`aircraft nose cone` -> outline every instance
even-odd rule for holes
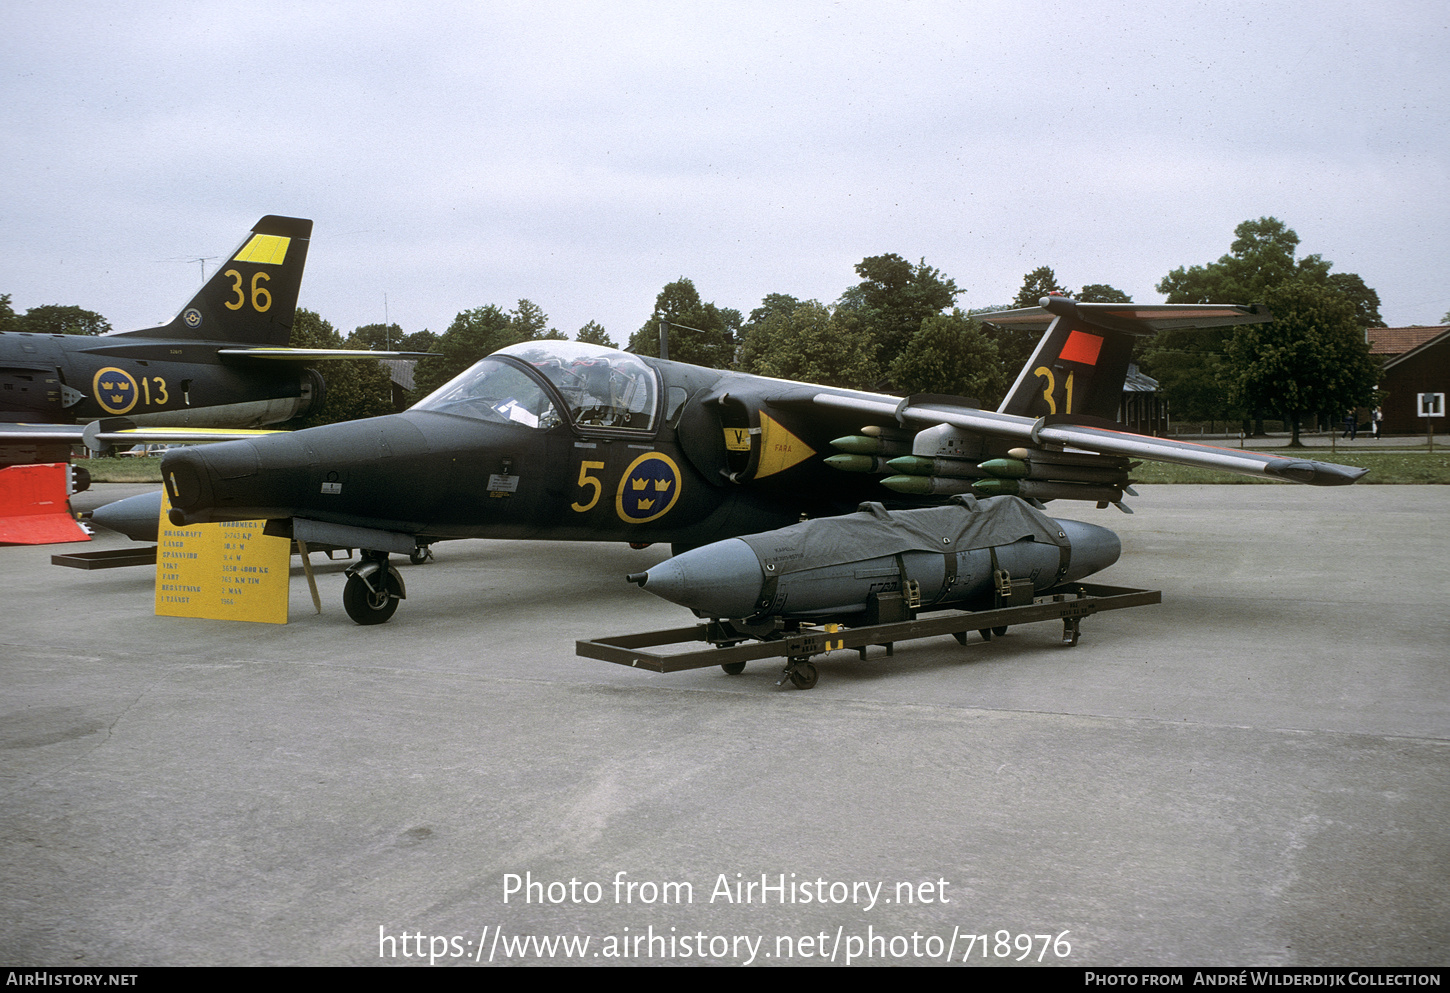
[[[629,577],[646,590],[665,599],[712,617],[745,617],[754,614],[763,576],[757,557],[746,543],[738,539],[727,539],[677,555],[651,568],[641,579],[639,574]]]
[[[172,500],[172,522],[179,525],[209,521],[277,519],[323,514],[346,515],[387,531],[415,522],[434,490],[426,481],[450,460],[437,458],[430,441],[408,413],[321,426],[292,433],[277,433],[169,452],[162,462],[162,477]],[[488,448],[472,423],[465,432],[451,423],[462,419],[432,415],[445,421],[444,448],[452,453],[475,456]]]
[[[1072,582],[1081,580],[1113,565],[1121,555],[1121,541],[1116,533],[1101,526],[1070,520],[1057,520],[1058,524],[1063,528],[1071,544],[1069,568],[1062,582]]]

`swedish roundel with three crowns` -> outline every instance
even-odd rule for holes
[[[616,508],[618,516],[627,523],[646,523],[660,518],[670,510],[678,499],[681,482],[681,473],[675,462],[667,456],[659,453],[646,453],[633,461],[622,477],[616,497]]]
[[[113,367],[107,367],[99,370],[93,378],[92,386],[96,400],[104,411],[113,415],[127,414],[136,404],[138,397],[138,389],[136,381],[126,371]]]

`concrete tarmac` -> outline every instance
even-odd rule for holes
[[[1060,624],[1029,625],[963,648],[948,637],[900,645],[892,659],[826,655],[814,690],[776,689],[780,663],[754,663],[739,677],[712,668],[662,676],[575,656],[575,639],[690,624],[690,615],[623,580],[667,553],[612,545],[472,541],[438,544],[435,563],[404,567],[409,597],[389,624],[359,628],[341,610],[342,562],[319,567],[324,613],[315,615],[300,568],[294,568],[287,626],[153,616],[153,567],[85,573],[49,565],[52,552],[125,546],[115,535],[84,546],[0,547],[12,588],[0,634],[0,962],[46,966],[670,963],[1000,964],[1025,960],[1078,965],[1445,965],[1450,958],[1450,619],[1450,487],[1143,486],[1132,517],[1085,507],[1057,512],[1111,527],[1123,536],[1123,559],[1097,581],[1163,590],[1163,603],[1086,618],[1078,647],[1060,647]],[[143,488],[100,484],[76,502],[96,504]]]

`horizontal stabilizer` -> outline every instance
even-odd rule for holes
[[[1209,328],[1271,321],[1273,316],[1263,307],[1207,304],[1158,304],[1082,303],[1067,297],[1043,297],[1039,306],[972,315],[980,321],[1003,327],[1033,331],[1042,331],[1058,316],[1071,317],[1080,322],[1128,334],[1144,336],[1164,331],[1188,328]]]

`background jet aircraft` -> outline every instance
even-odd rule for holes
[[[293,349],[288,346],[313,223],[305,219],[268,215],[261,219],[227,261],[170,322],[155,328],[97,336],[0,333],[0,466],[68,461],[72,446],[82,443],[85,423],[105,419],[104,425],[92,430],[92,440],[115,440],[119,431],[133,426],[195,429],[247,429],[288,420],[321,403],[325,384],[320,374],[300,364],[323,358],[378,358],[403,354],[336,350]],[[193,434],[130,432],[123,443],[206,439],[204,431]]]
[[[1150,458],[1324,485],[1352,483],[1364,470],[1130,434],[1111,421],[1120,401],[1133,336],[1167,328],[1269,321],[1264,312],[1233,306],[1085,304],[1054,297],[1033,308],[993,315],[993,321],[1047,330],[998,412],[979,410],[961,398],[930,396],[900,398],[709,369],[570,342],[536,341],[511,346],[486,358],[402,414],[168,453],[161,466],[175,524],[265,517],[270,533],[369,550],[349,571],[344,604],[359,624],[387,621],[406,589],[387,557],[442,539],[486,537],[671,543],[677,552],[726,538],[776,529],[803,519],[847,514],[868,499],[898,508],[941,504],[951,492],[1016,493],[1029,499],[1070,498],[1118,504],[1129,487],[1130,458]],[[913,490],[902,477],[929,481]],[[843,462],[833,447],[853,455]]]

